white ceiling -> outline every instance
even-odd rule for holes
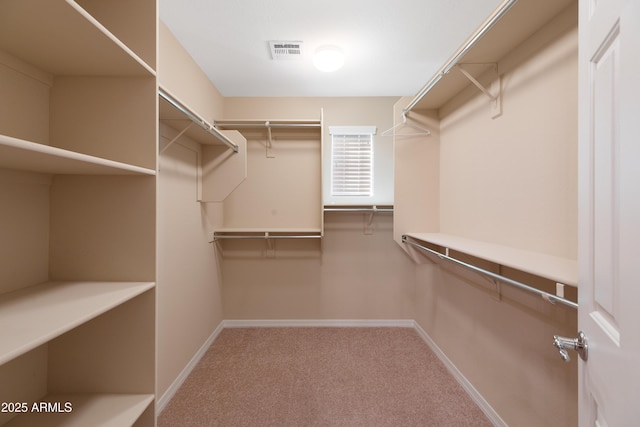
[[[415,94],[501,2],[497,0],[179,0],[159,0],[160,17],[208,76],[223,96],[410,96]],[[344,67],[333,73],[322,73],[313,67],[311,57],[317,47],[326,44],[340,45],[346,54]],[[303,54],[300,60],[271,60],[269,40],[295,40],[303,42]]]

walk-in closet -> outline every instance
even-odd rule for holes
[[[173,16],[176,0],[0,0],[0,426],[320,425],[443,425],[546,426],[615,425],[640,413],[619,397],[616,363],[640,377],[640,348],[625,301],[640,297],[625,284],[634,234],[634,178],[633,119],[620,126],[618,117],[637,108],[631,76],[640,66],[628,58],[640,12],[632,0],[523,0],[485,1],[459,20],[470,27],[411,94],[361,90],[370,76],[352,76],[352,96],[333,92],[295,96],[283,91],[286,66],[303,75],[301,58],[287,58],[276,64],[283,77],[267,96],[247,94],[259,83],[246,68],[216,80],[210,73],[216,63],[243,61],[242,43],[253,33],[234,27],[226,40],[187,41],[198,29],[181,27]],[[303,56],[312,44],[260,40],[267,55]],[[378,25],[415,25],[398,3],[388,6]],[[387,60],[368,65],[399,81],[410,75]],[[318,88],[331,87],[332,73],[318,74]],[[297,2],[298,14],[312,13],[315,6]],[[208,58],[193,54],[208,47],[220,53]],[[211,16],[211,26],[227,27],[223,17]],[[257,1],[267,23],[274,11]],[[201,13],[221,2],[192,6]],[[261,25],[247,10],[246,25]],[[293,37],[293,22],[281,37]],[[335,23],[334,39],[344,34]]]

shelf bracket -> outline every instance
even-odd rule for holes
[[[183,135],[183,134],[195,123],[191,122],[181,131],[170,141],[160,150],[160,154],[161,154],[165,151]]]
[[[273,147],[272,146],[272,142],[273,140],[271,127],[269,121],[265,121],[265,125],[267,129],[267,136],[266,153],[266,157],[269,158],[275,158],[275,156],[272,151]]]
[[[491,87],[487,88],[474,77],[470,72],[463,68],[462,64],[458,64],[453,68],[457,69],[466,77],[485,95],[492,101],[492,114],[491,118],[498,118],[502,113],[502,106],[501,79],[498,73],[498,67],[497,63],[492,63],[490,64],[472,64],[475,65],[489,65],[494,73],[492,77]]]
[[[373,222],[375,214],[379,212],[377,205],[372,205],[371,211],[363,215],[364,219],[364,234],[367,235],[373,235],[374,233],[374,226]],[[385,211],[387,210],[382,210]]]
[[[373,218],[374,220],[374,211],[372,211],[372,212],[364,214],[364,235],[373,235],[374,233]]]
[[[264,236],[266,245],[265,252],[265,256],[268,258],[275,258],[276,255],[275,250],[275,242],[271,239],[270,238],[269,232],[265,232]]]

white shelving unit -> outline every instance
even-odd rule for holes
[[[158,136],[156,63],[157,5],[154,0],[142,0],[134,4],[78,0],[10,0],[0,3],[0,167],[0,195],[3,200],[0,229],[3,236],[0,252],[7,267],[0,272],[0,402],[28,402],[29,413],[0,413],[0,425],[18,426],[61,425],[155,425],[155,202]],[[30,405],[42,402],[70,402],[71,411],[36,412]]]

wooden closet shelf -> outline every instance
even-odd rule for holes
[[[159,117],[161,122],[177,131],[179,136],[186,135],[201,144],[208,145],[225,145],[232,149],[237,154],[239,150],[239,146],[216,128],[210,124],[196,113],[182,103],[165,90],[159,89]],[[170,145],[176,140],[175,139],[168,144]]]
[[[0,295],[0,365],[5,363],[120,305],[156,286],[153,282],[46,282],[37,285]]]
[[[217,128],[224,129],[263,128],[293,128],[314,130],[318,130],[321,128],[322,124],[321,120],[312,119],[304,120],[306,119],[298,120],[276,119],[272,120],[266,119],[240,119],[236,120],[230,119],[224,120],[216,120],[215,124]]]
[[[155,71],[74,1],[54,0],[8,0],[3,2],[3,12],[0,16],[0,49],[5,51],[43,70],[55,75],[109,76],[144,76],[155,75]]]
[[[419,99],[415,98],[415,109],[439,109],[455,96],[472,83],[465,75],[455,68],[456,64],[467,64],[470,68],[466,70],[477,79],[486,72],[488,65],[495,65],[508,54],[524,42],[555,16],[571,4],[572,0],[538,0],[534,1],[518,1],[467,51],[453,63],[448,63],[430,80],[436,83],[426,92],[421,94]],[[438,80],[435,80],[439,73],[443,73]],[[462,51],[462,46],[455,53]]]
[[[156,175],[154,170],[101,158],[24,140],[3,135],[0,135],[0,167],[11,169],[44,173],[63,174],[127,175]]]
[[[184,118],[163,118],[161,115],[160,121],[171,128],[178,133],[181,133],[198,143],[204,145],[211,145],[224,146],[226,144],[213,137],[210,132],[195,123],[191,120]]]
[[[215,127],[222,130],[236,130],[242,133],[249,140],[266,138],[271,144],[274,139],[281,140],[291,140],[295,141],[306,140],[318,141],[322,131],[322,120],[292,120],[278,119],[274,120],[262,119],[246,119],[244,120],[215,120]]]
[[[536,252],[522,250],[500,245],[488,243],[440,233],[406,233],[406,235],[414,239],[446,248],[495,263],[567,285],[578,287],[577,270],[577,261]]]
[[[290,228],[224,228],[215,230],[213,234],[213,240],[224,239],[285,239],[322,238],[322,230],[319,228],[302,228],[298,229]]]
[[[51,402],[60,405],[60,412],[52,412],[48,413],[31,411],[31,405],[28,413],[17,416],[4,426],[8,427],[34,427],[55,425],[60,426],[98,426],[108,427],[131,426],[135,423],[154,400],[154,395],[136,394],[53,394],[37,402]],[[66,401],[71,404],[71,412],[61,412],[70,407],[65,407]]]

